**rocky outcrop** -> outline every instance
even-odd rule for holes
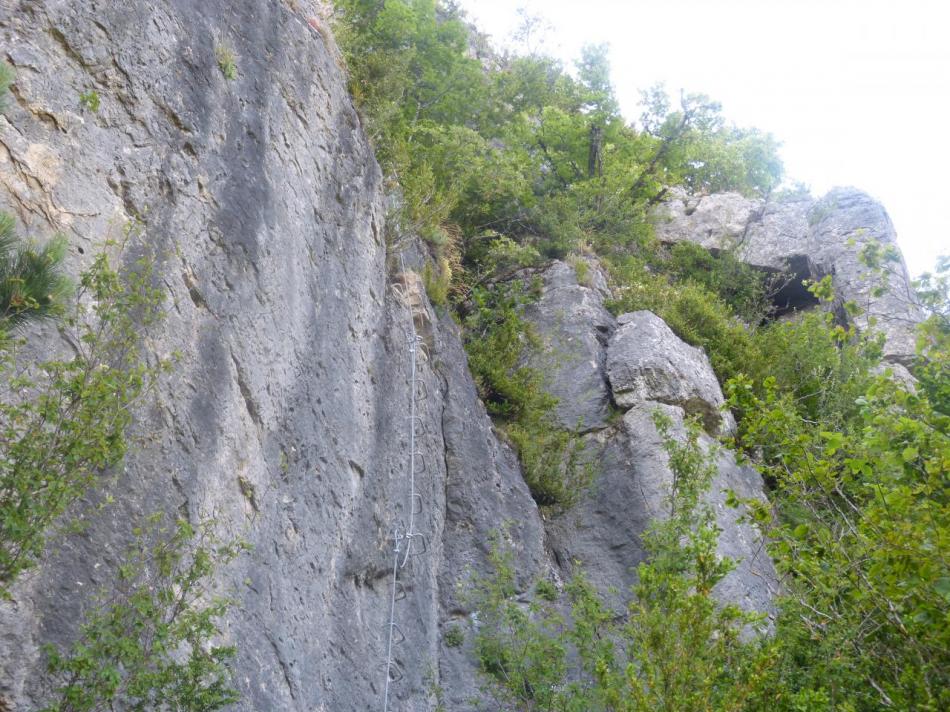
[[[618,406],[628,408],[638,403],[649,401],[675,405],[688,414],[701,416],[708,431],[715,433],[731,431],[734,425],[731,414],[724,410],[725,401],[708,358],[703,351],[687,344],[677,337],[662,319],[647,310],[623,315],[618,320],[620,327],[610,341],[607,351],[607,372],[614,400]]]
[[[852,188],[835,188],[818,201],[804,194],[766,201],[746,198],[736,193],[693,196],[680,192],[656,210],[657,237],[664,242],[690,241],[712,250],[732,250],[739,259],[759,268],[790,274],[789,283],[775,297],[776,305],[782,310],[813,306],[816,302],[800,284],[803,279],[819,280],[830,274],[839,304],[854,302],[862,312],[854,320],[859,328],[867,330],[872,316],[886,340],[884,355],[887,360],[906,365],[913,359],[915,349],[914,328],[922,316],[914,300],[906,267],[897,250],[897,260],[885,263],[885,273],[880,277],[871,274],[859,257],[864,246],[875,243],[884,249],[897,247],[894,227],[884,208],[867,194]],[[874,292],[880,285],[885,288],[881,295]]]
[[[559,423],[567,429],[586,431],[604,426],[607,421],[611,399],[605,368],[605,348],[608,337],[616,327],[616,322],[602,303],[608,293],[605,279],[596,264],[583,262],[582,270],[587,278],[583,285],[577,276],[577,267],[563,262],[556,262],[541,273],[541,296],[526,307],[524,317],[532,326],[539,339],[538,347],[531,350],[528,363],[542,375],[546,390],[558,399],[555,414]]]
[[[568,578],[578,565],[589,579],[620,608],[629,596],[637,565],[647,557],[641,537],[655,518],[664,516],[673,476],[652,414],[658,409],[670,418],[672,435],[684,437],[687,417],[698,416],[706,430],[700,445],[715,454],[717,471],[706,500],[722,530],[719,553],[738,561],[738,567],[720,584],[716,594],[749,610],[771,615],[774,611],[772,600],[778,588],[777,575],[763,547],[762,535],[751,525],[741,521],[742,511],[725,506],[728,490],[742,497],[765,500],[763,480],[754,469],[738,465],[731,451],[714,448],[715,437],[735,427],[731,414],[723,410],[724,398],[706,354],[680,340],[658,316],[646,311],[624,314],[613,320],[600,317],[604,312],[602,291],[580,285],[574,267],[556,262],[540,275],[543,285],[542,296],[526,313],[545,343],[573,344],[582,358],[546,361],[545,379],[553,396],[574,398],[570,406],[579,412],[599,413],[609,398],[612,417],[589,420],[586,444],[596,474],[590,490],[573,509],[545,523],[558,578]],[[574,374],[596,374],[599,387],[568,390]],[[595,285],[604,277],[593,264],[586,278]]]
[[[573,510],[548,525],[551,547],[565,577],[577,566],[620,609],[629,597],[628,590],[636,581],[636,566],[648,558],[642,537],[654,519],[666,516],[673,476],[662,440],[653,419],[656,411],[666,415],[671,423],[671,434],[682,439],[685,435],[686,412],[679,406],[646,400],[633,404],[623,415],[618,425],[603,434],[589,446],[597,449],[596,477],[589,493]],[[713,437],[703,435],[699,445],[708,452],[714,451],[717,471],[705,499],[722,531],[718,549],[719,555],[733,559],[738,565],[717,587],[716,594],[722,600],[737,604],[745,610],[772,616],[775,610],[773,600],[779,588],[776,572],[766,552],[762,535],[754,526],[741,520],[742,510],[725,506],[729,491],[743,498],[765,500],[764,488],[760,475],[752,468],[738,465],[734,454],[723,448],[715,449]]]

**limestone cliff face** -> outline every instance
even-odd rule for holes
[[[254,550],[222,574],[220,587],[238,597],[225,634],[239,648],[236,681],[245,710],[358,710],[376,708],[381,697],[393,528],[407,513],[408,311],[390,287],[399,269],[387,261],[379,171],[347,93],[343,73],[322,25],[276,1],[132,0],[121,2],[3,2],[0,29],[3,54],[16,66],[15,103],[0,122],[0,207],[10,210],[36,236],[63,230],[78,268],[131,217],[144,223],[146,241],[160,254],[160,279],[168,294],[166,321],[145,339],[147,348],[164,355],[179,350],[182,357],[138,422],[143,441],[110,490],[118,500],[80,536],[55,541],[45,566],[22,581],[14,600],[0,606],[0,699],[17,711],[35,708],[42,685],[41,643],[69,641],[94,590],[108,585],[134,525],[150,512],[166,510],[192,517],[215,517],[226,534],[247,538]],[[470,378],[453,321],[436,315],[422,297],[412,308],[430,338],[429,361],[419,367],[427,398],[420,406],[425,473],[419,482],[426,506],[417,527],[428,538],[428,554],[410,560],[397,619],[408,639],[395,652],[404,680],[393,690],[399,705],[422,705],[438,676],[440,621],[459,607],[457,582],[484,561],[488,531],[507,520],[525,578],[537,571],[543,557],[541,522],[510,450],[496,440]],[[224,78],[215,55],[220,46],[234,51],[238,70],[233,82]],[[99,112],[82,111],[78,95],[93,89],[101,96]]]
[[[217,520],[224,534],[244,537],[254,549],[222,572],[217,585],[237,598],[224,633],[238,648],[235,683],[243,698],[236,710],[312,712],[379,709],[382,696],[394,529],[404,528],[412,508],[425,542],[400,575],[407,595],[397,603],[396,620],[406,640],[395,648],[394,710],[428,709],[440,687],[448,710],[495,709],[477,702],[479,683],[469,648],[443,645],[446,625],[474,626],[463,588],[471,573],[485,573],[490,533],[505,528],[524,587],[539,574],[563,581],[579,560],[599,587],[624,591],[644,554],[638,537],[661,508],[670,473],[649,413],[661,407],[679,428],[686,414],[698,413],[711,436],[733,427],[705,355],[679,341],[657,317],[643,311],[616,319],[605,310],[606,283],[594,264],[579,283],[574,267],[556,262],[542,272],[543,298],[527,314],[557,358],[542,364],[565,427],[581,427],[597,460],[598,481],[574,511],[546,521],[524,485],[516,456],[495,431],[476,393],[455,322],[431,307],[412,268],[421,266],[417,254],[387,245],[380,172],[346,91],[344,75],[325,23],[299,3],[274,0],[13,0],[0,0],[0,51],[17,69],[13,106],[0,119],[0,205],[36,236],[64,232],[77,270],[131,218],[143,223],[167,296],[167,319],[143,340],[149,353],[182,355],[137,420],[140,443],[108,490],[117,501],[96,515],[82,534],[54,540],[43,566],[19,582],[13,601],[0,602],[0,709],[31,710],[42,697],[42,643],[70,641],[97,588],[108,586],[134,526],[155,510]],[[724,451],[710,501],[723,528],[722,551],[743,561],[718,592],[750,609],[770,612],[776,577],[755,533],[723,506],[724,489],[764,497],[760,478]],[[418,501],[407,495],[409,374],[407,339],[414,329],[426,344],[418,375]],[[830,244],[848,229],[850,212],[822,216]],[[215,57],[224,47],[236,56],[237,77],[226,80]],[[82,109],[78,96],[93,89],[101,98],[98,113]],[[56,334],[37,333],[34,342],[55,345]]]

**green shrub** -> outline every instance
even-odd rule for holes
[[[772,279],[762,271],[740,261],[728,251],[722,251],[715,255],[704,248],[691,242],[679,242],[671,248],[664,269],[677,281],[695,283],[719,297],[745,323],[755,325],[768,315],[771,305],[767,297],[767,285]]]
[[[784,693],[779,706],[763,705],[761,709],[798,710],[795,700],[826,700],[837,709],[944,709],[950,702],[950,624],[946,615],[950,598],[950,568],[943,554],[950,543],[950,500],[946,477],[950,456],[950,422],[923,397],[906,392],[885,376],[864,381],[865,389],[850,414],[834,413],[829,421],[804,418],[792,393],[780,391],[774,378],[766,380],[761,397],[746,378],[727,383],[730,404],[742,414],[738,440],[773,486],[773,512],[759,504],[758,518],[769,525],[772,555],[788,587],[775,637],[775,663],[771,685]]]
[[[522,474],[535,500],[540,506],[558,511],[569,509],[578,501],[593,479],[593,466],[584,461],[584,446],[580,437],[573,433],[560,427],[548,412],[542,417],[532,420],[517,421],[506,424],[504,430],[514,443],[522,465]]]
[[[68,648],[45,647],[50,686],[54,689],[42,712],[77,712],[112,709],[205,712],[222,709],[240,699],[230,685],[229,661],[235,656],[235,648],[214,643],[222,634],[219,623],[232,601],[212,594],[213,577],[218,569],[232,560],[244,549],[244,545],[219,542],[212,533],[212,522],[206,522],[196,529],[184,521],[178,521],[173,528],[161,525],[161,517],[152,517],[145,529],[136,530],[136,541],[118,570],[118,576],[113,586],[101,592],[98,604],[84,616],[78,639]]]
[[[698,427],[692,426],[685,439],[672,437],[668,420],[657,419],[674,475],[666,519],[656,521],[643,538],[651,558],[638,568],[639,580],[625,615],[620,616],[606,605],[598,592],[579,574],[567,587],[569,610],[565,620],[545,595],[542,602],[524,606],[515,601],[515,576],[510,554],[495,543],[491,557],[493,573],[474,582],[473,595],[480,625],[474,641],[479,663],[493,697],[507,710],[622,710],[635,712],[742,709],[764,691],[762,673],[770,660],[756,641],[743,642],[742,630],[759,619],[728,605],[723,606],[711,595],[714,587],[731,569],[733,563],[716,555],[718,533],[711,511],[700,503],[716,469],[712,457],[699,448]]]
[[[138,345],[143,331],[160,319],[163,294],[152,286],[151,262],[144,258],[131,270],[120,276],[103,252],[82,276],[74,307],[64,314],[60,329],[75,349],[68,355],[34,364],[23,363],[22,339],[0,338],[0,381],[8,384],[0,392],[0,595],[6,595],[11,584],[21,572],[33,565],[43,550],[47,532],[73,502],[80,498],[107,468],[120,462],[127,449],[126,430],[131,421],[130,408],[151,386],[166,363],[149,364]]]
[[[465,636],[464,632],[459,625],[450,625],[445,631],[443,635],[444,644],[448,647],[453,648],[457,648],[462,646],[464,642]]]
[[[535,586],[535,593],[542,599],[549,602],[555,602],[558,597],[558,590],[556,585],[548,579],[540,579]]]

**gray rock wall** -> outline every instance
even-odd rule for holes
[[[393,527],[407,519],[408,312],[389,284],[398,277],[387,261],[380,173],[347,93],[338,57],[320,20],[296,13],[277,0],[132,0],[121,2],[30,1],[0,4],[0,47],[17,69],[13,106],[0,121],[0,208],[14,212],[24,230],[40,237],[62,230],[77,270],[131,218],[144,224],[146,242],[160,255],[159,276],[168,296],[166,321],[145,339],[149,351],[182,356],[139,419],[143,441],[110,489],[117,498],[80,536],[55,540],[45,565],[21,581],[13,601],[0,603],[0,700],[15,711],[35,708],[43,690],[41,643],[70,641],[97,588],[109,585],[133,527],[154,510],[217,520],[224,534],[245,537],[254,549],[221,574],[218,586],[238,600],[226,622],[226,639],[237,645],[236,681],[243,710],[376,710],[381,702]],[[398,604],[397,621],[407,640],[394,651],[403,680],[393,685],[393,710],[427,708],[434,687],[475,690],[472,663],[460,660],[440,678],[440,622],[457,611],[459,587],[470,569],[483,570],[489,532],[507,520],[519,567],[527,580],[543,561],[541,521],[510,449],[496,439],[471,382],[455,325],[420,298],[411,304],[429,340],[429,360],[419,367],[427,398],[420,405],[425,470],[418,479],[425,505],[416,526],[427,537],[428,554],[412,558],[401,574],[408,596]],[[227,81],[214,54],[223,46],[236,55],[237,78]],[[97,114],[81,108],[78,95],[94,89],[101,99]]]

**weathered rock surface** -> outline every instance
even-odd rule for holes
[[[791,273],[793,279],[777,299],[785,301],[790,308],[814,302],[800,284],[803,279],[819,280],[830,274],[839,302],[855,302],[864,312],[854,320],[859,328],[867,329],[869,316],[877,319],[876,327],[886,336],[885,359],[908,365],[914,354],[914,325],[922,318],[914,300],[906,267],[902,259],[889,263],[883,281],[871,276],[858,258],[863,247],[874,242],[883,248],[896,247],[896,235],[893,224],[883,207],[867,194],[852,188],[835,188],[818,201],[803,195],[768,201],[749,199],[735,193],[693,196],[680,192],[656,211],[657,236],[664,242],[690,241],[712,250],[732,249],[739,259],[760,268]],[[881,281],[887,290],[880,296],[873,296],[873,290]]]
[[[608,595],[619,608],[628,597],[628,589],[636,580],[636,566],[648,556],[641,537],[654,519],[665,514],[673,476],[653,415],[657,409],[670,419],[672,436],[684,438],[686,417],[698,415],[709,434],[702,437],[700,444],[708,453],[715,449],[712,436],[734,428],[733,416],[722,411],[725,400],[705,353],[681,341],[658,316],[646,311],[621,315],[606,348],[606,369],[613,402],[626,411],[619,423],[592,433],[587,440],[596,473],[591,490],[576,507],[547,524],[549,543],[562,577],[568,577],[578,564],[595,586]],[[779,582],[772,563],[764,550],[762,534],[741,519],[742,511],[724,505],[730,489],[742,498],[765,500],[763,481],[755,469],[738,466],[734,454],[725,449],[716,450],[717,471],[705,500],[723,533],[719,543],[719,555],[737,560],[737,567],[717,586],[717,596],[747,610],[772,615]],[[562,303],[558,308],[569,311],[570,305]]]
[[[641,401],[632,406],[624,415],[618,427],[604,435],[599,447],[597,476],[591,492],[578,506],[549,525],[552,550],[567,576],[576,562],[595,586],[610,596],[619,608],[627,598],[626,590],[636,582],[636,566],[648,557],[641,537],[654,519],[667,516],[669,496],[673,478],[661,437],[653,421],[654,412],[658,410],[670,419],[672,436],[684,438],[686,413],[680,407],[652,401]],[[737,561],[737,567],[718,586],[716,592],[721,600],[737,604],[745,610],[772,615],[775,611],[773,599],[779,588],[774,566],[764,550],[762,535],[750,524],[739,521],[743,511],[725,506],[727,494],[731,489],[740,497],[766,500],[761,476],[754,469],[737,465],[734,454],[721,448],[716,456],[717,471],[705,500],[722,531],[719,542],[719,554]],[[699,445],[709,451],[715,441],[703,435]]]
[[[662,319],[647,310],[621,315],[618,321],[620,326],[609,342],[606,368],[614,399],[618,406],[629,407],[647,400],[678,406],[688,414],[701,416],[708,431],[714,433],[732,430],[732,416],[723,412],[724,400],[716,377],[708,358],[703,351],[687,344],[677,337]]]
[[[182,356],[139,419],[143,440],[110,490],[117,499],[79,536],[58,539],[43,567],[21,580],[13,601],[0,603],[0,707],[26,711],[39,706],[44,678],[40,644],[70,642],[97,589],[109,586],[135,526],[153,511],[217,520],[224,535],[243,536],[254,548],[220,575],[219,588],[238,599],[226,622],[225,638],[238,647],[235,684],[243,698],[237,710],[361,710],[378,708],[381,699],[394,531],[408,519],[407,458],[408,398],[407,309],[389,285],[379,170],[346,91],[343,73],[318,19],[299,15],[277,0],[129,0],[123,3],[38,1],[0,3],[0,43],[17,70],[13,105],[0,120],[0,202],[36,237],[64,231],[77,269],[131,217],[143,222],[147,244],[160,255],[159,278],[168,294],[166,321],[145,339],[148,350]],[[436,316],[425,298],[409,300],[431,355],[421,366],[419,447],[425,461],[417,480],[423,506],[415,527],[426,536],[428,552],[410,559],[400,576],[408,596],[398,604],[397,621],[407,640],[395,650],[402,681],[393,685],[393,710],[428,707],[432,689],[440,685],[460,699],[477,684],[470,659],[441,667],[440,622],[458,611],[459,584],[471,569],[484,571],[489,532],[507,520],[519,570],[528,580],[544,562],[542,523],[510,449],[499,441],[473,387],[453,320]],[[239,76],[225,80],[214,52],[223,45],[235,51]],[[78,95],[93,89],[101,98],[98,114],[81,110]]]
[[[222,572],[216,584],[238,600],[225,622],[225,639],[238,647],[235,684],[243,698],[235,710],[300,712],[377,709],[381,698],[391,583],[393,530],[404,531],[410,515],[426,542],[399,573],[407,597],[398,602],[396,622],[406,639],[394,652],[401,680],[392,687],[393,710],[432,708],[439,688],[447,710],[496,709],[474,703],[480,686],[468,645],[450,649],[441,638],[449,625],[473,626],[471,603],[464,594],[469,576],[486,574],[491,532],[503,530],[524,587],[539,574],[564,579],[578,560],[598,587],[624,594],[645,554],[640,537],[654,517],[661,516],[672,475],[651,413],[665,411],[680,435],[688,415],[699,414],[709,435],[732,427],[706,356],[677,339],[660,319],[644,311],[615,320],[604,307],[606,281],[594,262],[582,269],[557,261],[542,273],[542,298],[525,313],[548,350],[534,362],[558,401],[560,424],[585,431],[596,465],[596,484],[575,510],[543,520],[523,481],[515,454],[496,433],[476,393],[455,322],[433,310],[419,284],[420,254],[406,250],[407,270],[386,243],[381,175],[348,96],[341,68],[323,19],[279,0],[128,0],[122,2],[0,1],[0,43],[17,70],[13,105],[0,120],[0,209],[10,210],[34,236],[65,232],[77,271],[131,218],[143,223],[146,243],[159,255],[158,278],[168,293],[167,319],[143,339],[149,353],[182,355],[138,418],[142,441],[111,483],[73,513],[83,516],[108,492],[117,498],[80,535],[58,538],[42,567],[20,581],[12,601],[0,603],[0,709],[33,710],[43,697],[42,643],[68,643],[99,588],[110,586],[133,527],[154,511],[217,520],[222,534],[244,537],[254,549]],[[751,263],[780,270],[806,259],[807,277],[833,272],[841,293],[861,297],[853,251],[842,240],[894,239],[885,214],[859,193],[844,191],[826,215],[809,202],[762,204],[729,195],[671,203],[665,240],[690,239],[718,250],[738,239]],[[723,503],[727,488],[747,497],[764,497],[760,477],[722,449],[709,501],[723,530],[719,552],[741,560],[718,594],[751,610],[770,612],[776,577],[757,534]],[[410,386],[407,335],[416,330],[428,354],[419,365],[417,501],[410,501],[407,474]],[[214,55],[223,46],[235,52],[238,77],[226,81]],[[81,109],[79,95],[94,89],[101,99],[98,113]],[[888,334],[895,359],[906,353],[896,331]]]
[[[556,262],[542,273],[542,289],[540,298],[525,309],[525,318],[533,327],[540,340],[540,348],[533,351],[529,363],[543,375],[547,391],[557,398],[556,416],[562,427],[584,431],[605,426],[607,420],[611,398],[605,371],[605,344],[617,324],[603,304],[607,284],[602,273],[594,266],[587,266],[588,286],[577,281],[576,267],[563,262]]]

